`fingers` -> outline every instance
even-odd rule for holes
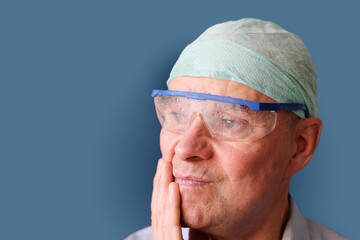
[[[174,182],[170,183],[169,188],[168,197],[165,209],[164,217],[164,221],[163,225],[162,232],[163,239],[177,239],[182,240],[182,235],[180,223],[180,196],[179,187],[177,183]]]
[[[180,195],[179,188],[178,184],[173,182],[172,167],[170,162],[160,159],[158,163],[157,171],[154,178],[154,184],[152,196],[151,207],[151,215],[153,234],[154,240],[166,240],[170,239],[175,240],[182,240],[181,228],[180,223]]]

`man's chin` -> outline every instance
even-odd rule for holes
[[[188,221],[187,221],[182,218],[181,219],[181,227],[196,229],[198,230],[203,228],[203,224],[198,223],[200,222],[193,221],[193,219],[192,219]]]
[[[206,235],[211,234],[209,235],[213,234],[218,231],[218,226],[217,228],[216,223],[209,221],[205,221],[209,219],[204,219],[204,218],[201,220],[194,217],[193,217],[189,219],[180,218],[181,226],[182,227],[189,228],[193,230],[197,230],[195,231]]]
[[[219,204],[215,204],[219,201],[215,201],[214,205],[214,198],[209,194],[199,194],[199,192],[191,192],[195,194],[190,194],[186,191],[181,193],[181,225],[184,227],[189,227],[195,229],[202,229],[210,227],[218,221],[220,216],[222,216],[221,206]]]
[[[182,228],[183,227],[186,227],[196,229],[202,229],[210,225],[209,216],[205,213],[202,211],[198,209],[192,209],[190,210],[185,210],[187,211],[182,210],[181,215],[181,219],[180,219]]]

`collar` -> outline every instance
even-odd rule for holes
[[[301,213],[298,207],[292,197],[289,194],[289,199],[290,207],[289,212],[288,219],[282,238],[282,240],[294,240],[311,239],[309,229],[305,218]]]

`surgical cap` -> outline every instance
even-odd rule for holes
[[[231,21],[215,25],[209,28],[194,41],[185,48],[171,71],[167,84],[177,76],[190,76],[207,77],[235,81],[246,85],[264,94],[281,103],[304,103],[308,109],[310,117],[316,117],[319,113],[316,99],[317,85],[317,70],[312,62],[310,54],[304,44],[299,37],[283,29],[274,23],[251,18],[247,18],[236,21]],[[304,111],[294,111],[301,118],[305,117]]]

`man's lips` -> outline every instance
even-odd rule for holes
[[[192,176],[175,176],[175,182],[179,184],[180,187],[201,187],[210,183],[210,181],[206,179],[200,177]]]

